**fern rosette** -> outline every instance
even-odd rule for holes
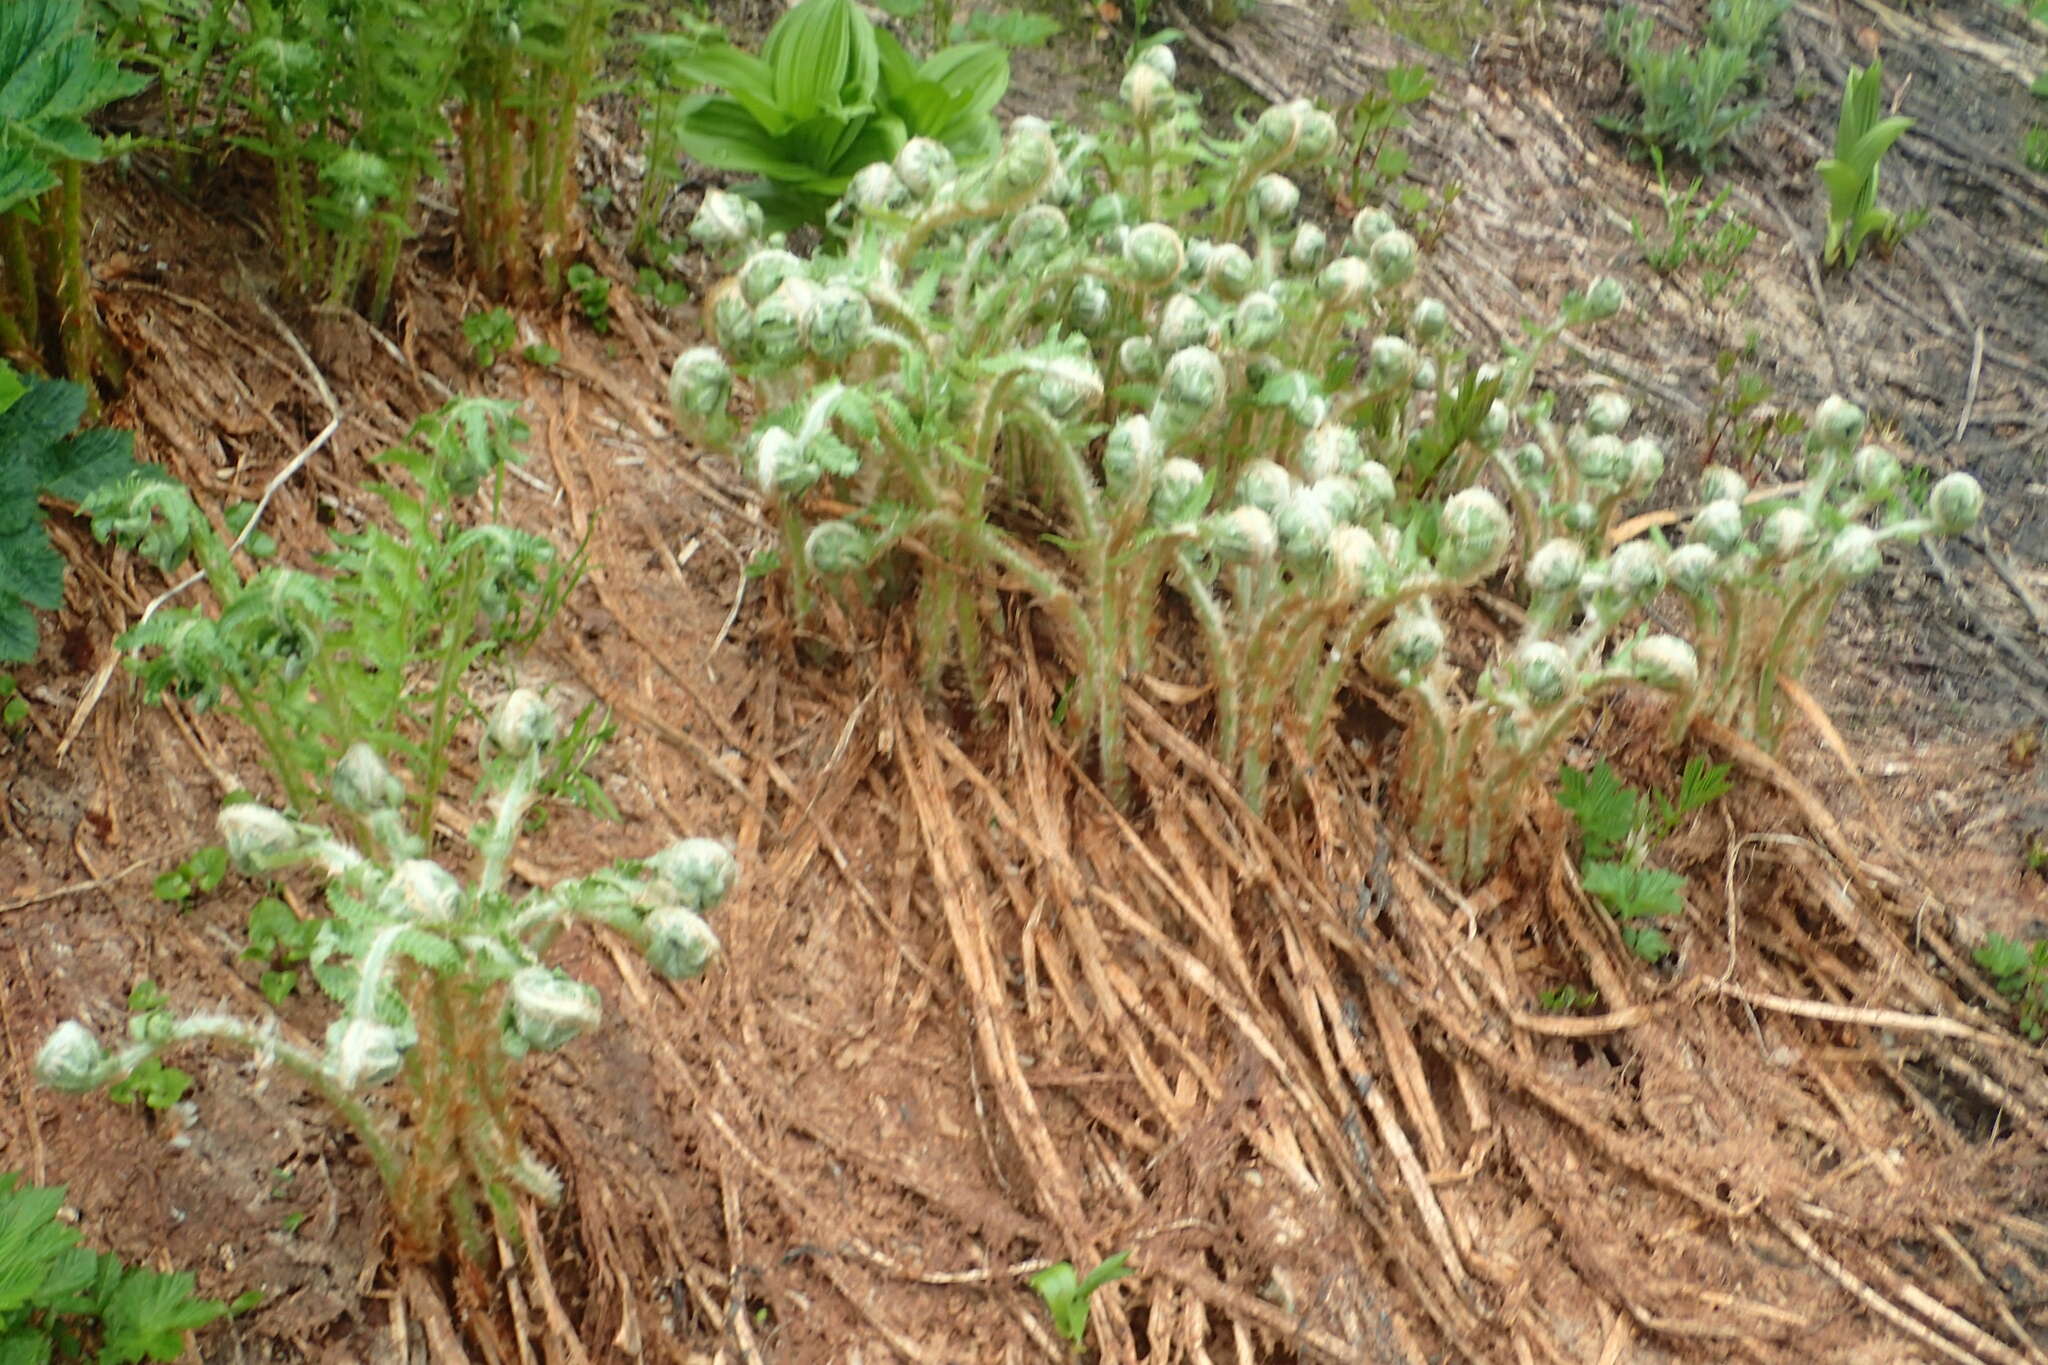
[[[1722,692],[1720,645],[1645,634],[1641,616],[1673,586],[1690,601],[1730,590],[1733,554],[1767,567],[1807,563],[1842,527],[1808,503],[1760,539],[1742,490],[1723,489],[1678,557],[1651,543],[1610,544],[1622,510],[1663,479],[1666,457],[1620,392],[1599,391],[1568,421],[1535,377],[1565,332],[1613,317],[1627,302],[1617,281],[1599,280],[1497,361],[1476,357],[1439,299],[1407,297],[1422,264],[1418,242],[1383,208],[1367,205],[1340,232],[1303,220],[1302,182],[1323,172],[1337,142],[1330,117],[1297,100],[1267,109],[1235,141],[1208,141],[1164,47],[1142,52],[1123,81],[1118,125],[1098,135],[1016,119],[996,157],[978,167],[914,142],[833,209],[844,251],[801,259],[735,209],[710,197],[698,232],[737,264],[706,307],[712,345],[677,359],[670,394],[684,435],[739,461],[782,533],[777,563],[799,615],[819,592],[915,593],[915,639],[927,685],[984,686],[984,638],[1000,592],[1022,593],[1047,619],[1074,678],[1062,701],[1066,723],[1091,740],[1103,785],[1125,797],[1123,686],[1154,665],[1160,631],[1185,620],[1212,687],[1212,744],[1255,808],[1265,804],[1279,755],[1319,756],[1344,689],[1370,674],[1391,683],[1408,727],[1402,764],[1416,829],[1468,878],[1484,874],[1557,745],[1597,699],[1623,685],[1667,691],[1681,720]],[[1529,597],[1524,637],[1469,671],[1446,645],[1444,609],[1512,562]],[[1860,437],[1860,415],[1829,410],[1830,453]],[[1867,565],[1872,543],[1840,545],[1837,566]],[[1941,501],[1951,524],[1976,515],[1960,490]]]
[[[656,970],[673,978],[699,975],[719,951],[716,937],[702,918],[728,896],[738,872],[728,849],[708,839],[685,840],[643,862],[627,862],[575,880],[514,895],[509,886],[511,857],[560,740],[554,706],[533,690],[511,692],[488,720],[479,761],[491,814],[472,831],[478,873],[468,886],[438,862],[415,855],[416,841],[399,826],[371,822],[372,844],[360,849],[325,828],[251,802],[225,806],[217,824],[236,867],[268,876],[305,865],[322,877],[329,918],[319,923],[306,959],[313,979],[341,1007],[317,1050],[286,1040],[274,1019],[250,1021],[215,1013],[178,1014],[156,1000],[137,1006],[126,1045],[111,1051],[79,1020],[58,1025],[37,1055],[36,1075],[52,1088],[78,1093],[121,1083],[167,1050],[202,1040],[226,1044],[290,1071],[326,1100],[362,1142],[386,1183],[408,1246],[429,1251],[451,1238],[481,1264],[486,1223],[505,1209],[509,1190],[556,1199],[562,1182],[520,1143],[516,1061],[531,1053],[556,1050],[600,1026],[599,992],[546,962],[561,931],[580,919],[613,930],[643,950]],[[348,748],[329,782],[343,810],[389,812],[404,786],[364,744]],[[516,1245],[517,1220],[494,1228]]]

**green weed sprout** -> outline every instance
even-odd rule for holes
[[[1044,1302],[1057,1330],[1076,1354],[1084,1349],[1093,1293],[1106,1285],[1136,1273],[1127,1266],[1129,1252],[1118,1252],[1106,1258],[1084,1278],[1080,1278],[1071,1262],[1062,1261],[1037,1272],[1028,1281]]]
[[[2014,1004],[2020,1030],[2026,1037],[2038,1042],[2048,1033],[2048,939],[2035,940],[2029,946],[1991,933],[1973,955],[1976,963],[1993,977],[1996,990]]]
[[[1865,241],[1873,238],[1887,250],[1918,221],[1912,214],[1905,218],[1877,204],[1880,161],[1914,121],[1901,116],[1881,117],[1882,63],[1874,60],[1868,68],[1851,68],[1846,80],[1833,156],[1818,163],[1816,169],[1828,194],[1829,212],[1823,262],[1852,268]]]
[[[1779,681],[1803,678],[1842,590],[1879,569],[1886,545],[1911,544],[1924,535],[1960,535],[1976,524],[1985,502],[1981,486],[1965,472],[1947,474],[1930,489],[1924,509],[1915,506],[1905,487],[1899,458],[1884,446],[1863,442],[1867,417],[1858,407],[1836,396],[1821,402],[1807,428],[1804,480],[1796,493],[1754,500],[1743,477],[1727,467],[1709,466],[1699,484],[1701,506],[1689,522],[1684,543],[1665,563],[1671,587],[1686,604],[1700,652],[1698,684],[1673,712],[1674,733],[1703,715],[1771,745],[1780,729]]]
[[[1604,761],[1589,773],[1566,767],[1560,772],[1559,803],[1573,816],[1582,834],[1581,880],[1586,891],[1617,921],[1625,944],[1652,966],[1669,957],[1673,946],[1653,921],[1681,913],[1686,879],[1677,873],[1651,865],[1649,856],[1685,819],[1725,793],[1729,787],[1729,766],[1694,757],[1686,763],[1675,799],[1658,794],[1651,800],[1624,785]]]
[[[1758,229],[1735,212],[1725,210],[1732,189],[1725,187],[1704,205],[1697,203],[1703,182],[1697,176],[1684,188],[1674,188],[1667,177],[1662,150],[1653,146],[1650,151],[1665,219],[1665,233],[1660,243],[1640,220],[1631,218],[1631,231],[1646,262],[1660,274],[1669,275],[1696,259],[1702,263],[1701,284],[1709,302],[1723,292],[1734,278],[1735,263],[1755,239]]]
[[[274,1018],[251,1021],[216,1012],[178,1013],[159,993],[131,1014],[127,1040],[110,1049],[80,1020],[59,1024],[37,1055],[35,1071],[42,1083],[71,1094],[116,1087],[172,1049],[202,1041],[225,1045],[292,1073],[328,1104],[367,1152],[391,1200],[403,1249],[427,1259],[452,1246],[477,1264],[488,1264],[492,1234],[521,1245],[512,1199],[520,1192],[551,1202],[561,1194],[561,1180],[522,1143],[516,1098],[521,1059],[560,1048],[599,1025],[599,993],[546,963],[549,950],[564,929],[581,919],[619,932],[664,976],[683,980],[700,974],[718,951],[718,939],[702,915],[726,897],[737,869],[723,844],[687,839],[644,861],[624,862],[575,880],[514,895],[508,875],[514,848],[540,792],[560,723],[550,704],[524,688],[508,695],[489,720],[478,757],[491,814],[469,834],[476,858],[468,885],[439,861],[396,818],[405,783],[364,746],[352,747],[330,775],[336,802],[373,833],[366,850],[325,828],[253,802],[226,805],[219,816],[220,834],[237,869],[263,879],[305,866],[321,877],[331,918],[320,928],[309,955],[313,976],[342,1009],[317,1049],[289,1041]]]

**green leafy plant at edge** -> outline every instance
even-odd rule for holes
[[[1829,212],[1823,264],[1852,267],[1865,242],[1874,237],[1886,250],[1915,225],[1916,218],[1901,219],[1895,212],[1878,206],[1879,165],[1884,155],[1913,124],[1914,120],[1900,116],[1879,117],[1882,81],[1882,61],[1875,61],[1867,68],[1852,68],[1846,80],[1833,157],[1819,161],[1816,170],[1828,194]]]
[[[75,430],[88,409],[88,391],[76,384],[19,375],[0,361],[0,662],[28,661],[36,655],[39,634],[35,611],[55,611],[62,605],[65,564],[49,540],[39,499],[44,496],[77,503],[97,489],[132,476],[168,481],[158,470],[135,463],[130,433],[108,429]]]
[[[2022,1034],[2037,1042],[2048,1036],[2048,939],[2036,940],[2030,945],[2024,945],[1992,932],[1974,954],[1975,962],[1993,977],[1996,989],[2015,1005]]]
[[[998,144],[993,109],[1009,85],[1009,56],[993,42],[950,46],[917,66],[893,36],[877,28],[848,0],[805,0],[776,23],[758,57],[724,44],[708,46],[675,64],[679,74],[727,93],[692,96],[680,115],[677,142],[690,156],[713,167],[758,177],[742,188],[760,202],[772,228],[819,221],[861,168],[891,159],[912,137],[931,137],[962,163],[983,160]]]
[[[81,1247],[77,1231],[59,1219],[66,1188],[23,1185],[18,1173],[0,1171],[0,1361],[8,1365],[44,1365],[54,1359],[95,1361],[99,1365],[130,1365],[139,1361],[173,1362],[185,1355],[189,1333],[230,1314],[246,1311],[261,1298],[253,1291],[229,1304],[196,1296],[190,1272],[165,1273],[124,1265],[117,1256]]]
[[[29,703],[19,695],[18,685],[11,674],[0,673],[0,730],[11,731],[19,729],[26,724],[29,714]]]
[[[1107,1284],[1136,1273],[1127,1267],[1129,1252],[1118,1252],[1106,1258],[1084,1278],[1079,1277],[1073,1265],[1065,1260],[1048,1267],[1031,1276],[1029,1283],[1044,1302],[1057,1330],[1076,1353],[1084,1349],[1092,1295]]]

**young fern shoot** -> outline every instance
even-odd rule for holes
[[[245,875],[267,878],[303,866],[318,876],[331,917],[319,930],[310,954],[311,972],[341,1008],[317,1049],[287,1040],[275,1018],[251,1019],[213,1011],[181,1013],[154,1001],[130,1018],[127,1043],[109,1050],[83,1021],[59,1024],[37,1055],[35,1073],[44,1084],[72,1094],[114,1087],[170,1050],[205,1041],[289,1072],[325,1102],[366,1151],[389,1197],[403,1254],[422,1261],[453,1251],[475,1265],[490,1266],[497,1238],[516,1248],[523,1244],[514,1200],[522,1194],[553,1203],[562,1195],[561,1179],[523,1142],[517,1085],[525,1056],[561,1048],[601,1022],[599,993],[547,963],[548,951],[566,927],[583,920],[621,934],[664,976],[683,980],[701,974],[720,947],[703,915],[728,894],[737,870],[725,846],[701,838],[682,841],[643,861],[628,861],[572,881],[515,894],[509,874],[513,851],[541,789],[559,719],[539,694],[519,689],[497,707],[478,756],[490,815],[470,832],[474,867],[466,884],[409,831],[399,813],[407,785],[364,744],[352,745],[328,777],[332,799],[371,835],[361,847],[316,824],[252,802],[226,805],[217,822],[230,858]]]

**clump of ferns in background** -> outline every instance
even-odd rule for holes
[[[905,547],[921,546],[916,629],[929,681],[956,664],[980,688],[982,636],[998,578],[1022,585],[1056,620],[1077,662],[1066,711],[1094,736],[1106,786],[1124,787],[1122,681],[1148,667],[1161,589],[1178,583],[1196,610],[1219,682],[1219,747],[1257,800],[1267,778],[1275,718],[1316,696],[1325,717],[1335,690],[1321,664],[1333,645],[1364,636],[1355,613],[1388,615],[1410,599],[1477,581],[1507,548],[1506,515],[1487,492],[1472,490],[1442,538],[1396,522],[1396,477],[1410,440],[1448,450],[1491,417],[1490,382],[1450,376],[1434,419],[1409,409],[1438,392],[1415,345],[1388,331],[1362,367],[1348,353],[1356,329],[1409,324],[1398,288],[1414,271],[1415,243],[1378,212],[1362,216],[1344,251],[1298,215],[1299,190],[1281,171],[1317,167],[1337,148],[1334,121],[1302,100],[1273,108],[1210,165],[1191,100],[1174,90],[1171,52],[1149,48],[1125,80],[1126,124],[1100,140],[1020,118],[991,164],[962,172],[944,147],[923,139],[855,177],[838,212],[844,255],[803,261],[763,235],[759,211],[733,196],[709,196],[693,234],[740,265],[707,303],[719,344],[679,358],[671,389],[684,424],[709,443],[734,440],[728,404],[736,365],[752,385],[764,415],[733,447],[775,505],[783,526],[782,558],[800,609],[821,584],[849,584]],[[809,494],[830,487],[859,508],[854,517],[817,521],[804,511]],[[1420,324],[1442,334],[1440,304]]]
[[[404,1254],[426,1260],[451,1250],[486,1266],[496,1238],[522,1246],[514,1198],[521,1192],[552,1203],[562,1193],[560,1178],[522,1142],[518,1090],[521,1058],[561,1048],[600,1024],[599,993],[546,962],[550,946],[577,919],[609,927],[633,943],[658,973],[678,980],[701,974],[720,946],[702,915],[727,896],[737,869],[723,844],[685,839],[644,862],[624,862],[575,880],[514,895],[508,880],[513,851],[540,789],[558,718],[539,694],[519,689],[506,698],[487,727],[479,759],[491,815],[470,833],[477,864],[467,885],[407,830],[399,812],[406,784],[364,744],[349,749],[327,778],[333,801],[372,833],[365,850],[325,828],[252,802],[224,806],[218,824],[230,857],[242,872],[267,878],[299,865],[317,871],[332,918],[321,926],[309,957],[313,974],[342,1007],[317,1049],[288,1039],[278,1020],[152,1007],[130,1017],[127,1040],[111,1050],[80,1020],[59,1024],[36,1056],[36,1075],[52,1088],[78,1094],[115,1085],[164,1051],[201,1040],[225,1044],[291,1073],[323,1099],[361,1143],[388,1193]]]
[[[160,74],[163,96],[180,132],[181,155],[221,156],[230,145],[265,159],[273,173],[277,235],[284,291],[381,319],[389,308],[403,249],[420,226],[423,188],[453,160],[461,166],[458,210],[467,263],[488,293],[558,295],[583,243],[576,160],[579,112],[600,89],[622,0],[360,0],[347,4],[163,4],[102,6],[111,48]]]
[[[801,259],[766,231],[758,207],[727,194],[707,196],[692,235],[736,267],[705,304],[714,344],[685,352],[671,371],[671,402],[687,435],[737,456],[780,522],[779,563],[800,613],[819,595],[899,591],[915,572],[916,637],[928,683],[957,667],[970,690],[982,687],[982,635],[998,588],[1023,591],[1052,619],[1075,672],[1065,712],[1094,741],[1105,787],[1124,795],[1122,684],[1151,666],[1162,601],[1185,602],[1215,691],[1215,747],[1258,808],[1282,755],[1311,764],[1329,741],[1339,695],[1365,671],[1388,685],[1407,724],[1402,780],[1415,830],[1468,882],[1489,870],[1558,744],[1598,697],[1631,682],[1671,693],[1683,717],[1702,702],[1700,649],[1710,654],[1711,696],[1723,695],[1721,641],[1694,644],[1638,624],[1672,581],[1661,541],[1607,544],[1622,507],[1659,481],[1666,460],[1653,440],[1622,438],[1630,406],[1610,393],[1561,426],[1555,395],[1534,391],[1537,364],[1564,331],[1610,318],[1626,303],[1619,284],[1603,279],[1495,363],[1475,360],[1438,300],[1408,297],[1417,243],[1371,206],[1338,235],[1302,218],[1294,174],[1318,174],[1337,148],[1334,123],[1302,100],[1271,107],[1231,143],[1206,140],[1165,47],[1143,51],[1122,84],[1123,109],[1101,137],[1018,118],[996,160],[971,171],[925,139],[855,176],[834,215],[844,254]],[[1443,613],[1514,556],[1527,610],[1520,638],[1475,674],[1448,655]],[[1729,675],[1755,687],[1755,660],[1741,652]],[[737,420],[732,399],[743,384],[756,417]]]

